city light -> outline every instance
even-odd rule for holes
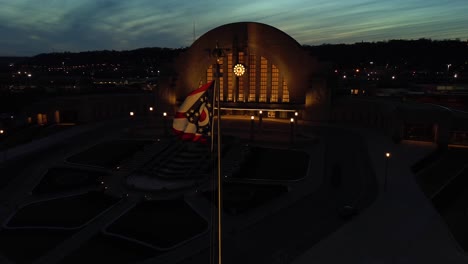
[[[263,113],[261,109],[259,112],[259,114],[262,114]]]
[[[153,107],[149,107],[149,111],[153,111]]]
[[[293,123],[294,122],[294,118],[290,118],[290,122]]]
[[[384,154],[386,155],[385,156],[388,158],[392,155],[388,152]]]
[[[163,112],[163,116],[166,117],[167,115],[167,113],[165,112]]]
[[[5,132],[2,128],[0,131],[0,134],[4,134]]]
[[[296,118],[298,116],[298,112],[296,110],[295,114]]]
[[[129,114],[130,116],[134,116],[134,112],[130,112]]]
[[[252,121],[253,119],[254,121],[254,116],[253,115],[250,117]]]

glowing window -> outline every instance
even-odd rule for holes
[[[233,85],[234,74],[232,70],[228,70],[228,80],[227,101],[233,101]],[[233,54],[231,53],[227,55],[228,61],[228,69],[232,69],[233,67]]]
[[[274,65],[272,65],[272,71],[271,90],[271,95],[270,102],[278,102],[278,96],[279,78],[279,69]]]
[[[256,92],[256,57],[254,54],[250,54],[249,57],[249,65],[248,69],[249,75],[249,81],[248,102],[255,102]]]
[[[285,80],[283,80],[283,89],[282,102],[289,102],[289,92],[287,84]]]
[[[262,57],[261,56],[260,73],[260,95],[259,102],[266,102],[267,96],[267,78],[268,62],[266,58]]]
[[[244,79],[242,76],[238,78],[238,101],[243,102],[244,102]],[[238,63],[243,64],[244,64],[244,54],[243,52],[239,52],[238,57]]]

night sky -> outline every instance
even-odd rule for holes
[[[147,47],[165,47],[176,48],[189,46],[193,41],[194,23],[196,38],[215,27],[231,22],[250,21],[265,23],[283,30],[302,44],[318,45],[324,43],[353,43],[363,41],[377,41],[393,39],[416,39],[420,38],[468,40],[468,0],[369,0],[334,0],[273,0],[263,1],[245,0],[219,1],[179,0],[5,0],[0,0],[0,56],[28,56],[46,52],[101,50],[126,50]]]

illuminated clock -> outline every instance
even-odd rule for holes
[[[245,72],[245,66],[241,64],[236,64],[233,69],[234,74],[239,77],[242,76]]]

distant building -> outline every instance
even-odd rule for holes
[[[273,27],[261,23],[241,22],[221,26],[211,30],[202,36],[184,53],[179,56],[173,67],[173,74],[166,79],[157,95],[160,105],[165,105],[169,109],[177,106],[189,92],[200,85],[216,78],[216,57],[213,52],[217,45],[223,49],[224,53],[219,61],[220,67],[220,93],[222,105],[225,114],[251,114],[256,111],[262,110],[268,112],[269,117],[287,118],[296,111],[300,111],[302,118],[309,120],[328,120],[330,105],[330,94],[328,72],[324,64],[319,63],[316,58],[310,56],[299,43],[285,33]]]
[[[309,54],[298,42],[284,32],[265,24],[250,22],[239,22],[220,26],[207,32],[194,42],[190,48],[176,59],[169,74],[165,76],[155,94],[158,107],[169,112],[174,112],[189,92],[204,83],[216,78],[216,56],[213,51],[217,46],[223,49],[223,53],[219,60],[221,106],[224,114],[252,115],[263,109],[265,116],[277,118],[290,118],[297,111],[301,120],[349,123],[379,130],[391,137],[397,142],[404,139],[435,142],[443,147],[449,144],[467,144],[468,130],[468,113],[452,110],[444,107],[428,104],[410,103],[392,98],[387,99],[371,97],[357,87],[350,92],[354,95],[361,94],[366,97],[348,95],[339,97],[332,97],[337,94],[339,86],[336,72],[326,63],[320,62]]]

